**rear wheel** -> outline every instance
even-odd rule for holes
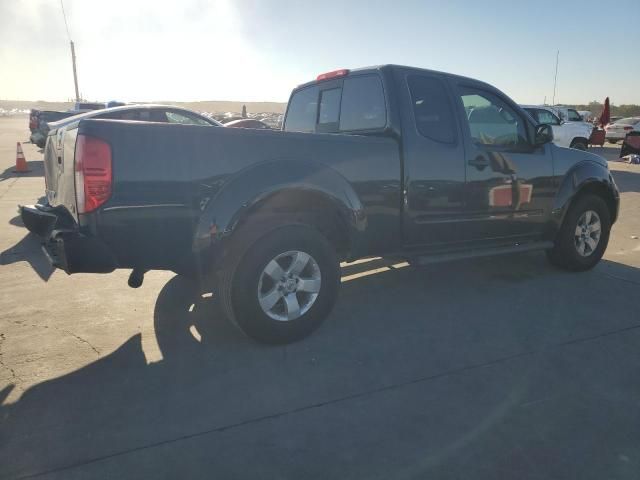
[[[613,144],[617,144],[618,142],[618,140],[611,139],[607,139],[607,142]]]
[[[330,312],[337,298],[340,276],[339,263],[332,245],[315,229],[300,225],[280,227],[264,235],[231,262],[221,284],[224,304],[228,314],[246,335],[260,342],[274,344],[289,343],[305,337],[315,330]]]
[[[602,257],[607,247],[611,226],[610,215],[607,205],[601,197],[594,195],[586,195],[579,198],[571,205],[563,223],[557,235],[554,248],[548,251],[547,255],[551,263],[559,267],[572,271],[583,271],[593,268]]]

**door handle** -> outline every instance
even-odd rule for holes
[[[482,170],[487,167],[489,166],[489,161],[487,157],[483,155],[477,155],[476,157],[468,161],[469,165],[475,166],[478,170]]]

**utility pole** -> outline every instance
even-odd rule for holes
[[[559,49],[557,52],[556,60],[555,73],[554,80],[553,97],[552,102],[552,106],[555,105],[556,88],[557,82],[558,65],[559,59]]]
[[[80,103],[80,99],[77,76],[75,50],[73,41],[70,41],[71,53],[72,59],[73,73],[75,89],[75,101]]]

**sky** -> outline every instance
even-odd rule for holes
[[[402,64],[450,72],[476,78],[495,85],[520,103],[552,103],[556,51],[560,50],[556,103],[586,103],[610,96],[613,104],[640,103],[640,62],[633,50],[637,44],[640,0],[618,0],[610,3],[592,0],[384,0],[312,0],[64,0],[70,37],[75,41],[80,92],[87,100],[160,101],[236,100],[241,101],[287,101],[290,90],[326,71],[388,63]],[[0,99],[64,101],[74,96],[69,41],[59,0],[0,0]]]

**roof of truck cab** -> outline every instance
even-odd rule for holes
[[[472,78],[446,72],[445,72],[417,67],[394,64],[381,64],[383,65],[378,65],[348,69],[348,76],[354,73],[360,74],[377,72],[388,69],[393,70],[399,69],[415,71],[417,73],[421,73],[436,74],[436,75],[479,83],[491,88],[495,88],[495,87],[483,81]],[[320,83],[316,79],[298,85],[294,90],[295,90]]]

